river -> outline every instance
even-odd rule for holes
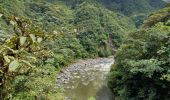
[[[65,100],[113,100],[113,95],[110,90],[107,86],[107,75],[110,70],[111,66],[114,62],[114,58],[112,57],[108,57],[110,58],[105,58],[91,59],[79,61],[69,66],[65,69],[61,71],[61,72],[57,78],[57,85],[60,87],[64,88],[64,92]]]

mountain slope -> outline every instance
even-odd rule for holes
[[[134,29],[135,29],[135,27],[133,21],[129,18],[118,12],[108,10],[107,8],[100,3],[96,3],[96,1],[89,1],[85,2],[82,0],[68,1],[66,2],[72,4],[75,4],[75,2],[79,2],[75,8],[73,9],[67,4],[66,5],[64,1],[56,0],[58,1],[43,0],[39,0],[39,1],[35,0],[31,1],[31,0],[24,1],[26,0],[17,0],[17,2],[5,1],[1,1],[1,12],[6,12],[6,13],[21,17],[25,17],[31,20],[36,25],[49,32],[59,31],[59,32],[63,30],[64,29],[68,30],[67,32],[71,30],[76,29],[81,33],[82,32],[92,31],[96,34],[100,34],[107,33],[111,34],[116,33],[117,37],[121,37],[122,34],[126,32],[126,34],[129,30],[129,28]],[[97,41],[93,41],[97,44],[98,46]],[[117,45],[116,42],[115,45]],[[16,5],[21,5],[19,6]]]
[[[109,80],[109,85],[115,95],[115,98],[119,100],[119,99],[126,100],[124,99],[131,100],[140,100],[138,99],[147,100],[168,100],[170,97],[170,72],[169,74],[170,66],[169,58],[170,42],[169,34],[170,32],[169,21],[170,19],[169,14],[170,7],[167,7],[152,14],[145,22],[144,28],[135,32],[130,33],[118,50],[115,56],[116,62],[110,74]]]
[[[39,45],[44,48],[43,49],[51,51],[49,54],[53,56],[43,58],[40,56],[49,55],[41,51],[39,56],[40,58],[35,64],[36,68],[32,70],[24,75],[18,75],[10,80],[7,80],[6,90],[3,90],[4,93],[0,93],[0,98],[5,97],[12,100],[19,99],[27,99],[25,100],[40,99],[54,100],[56,99],[61,100],[56,97],[57,94],[61,95],[55,87],[55,80],[56,74],[60,68],[62,68],[73,62],[75,59],[79,59],[101,57],[106,57],[112,55],[114,49],[119,47],[122,43],[122,41],[127,36],[129,32],[136,30],[136,26],[140,26],[146,16],[153,11],[160,8],[164,3],[160,0],[15,0],[15,2],[11,0],[0,0],[0,44],[5,39],[7,39],[16,32],[16,38],[17,44],[25,42],[29,42],[27,47],[32,43],[37,47],[35,41],[38,41],[37,34],[32,35],[32,30],[37,31],[39,29],[45,36],[46,41],[45,41]],[[32,22],[32,26],[36,26],[35,29],[26,30],[30,35],[25,35],[29,38],[21,37],[19,33],[23,33],[17,30],[14,22],[8,19],[13,18],[19,19],[20,26],[24,26],[26,25],[21,23],[27,21]],[[122,52],[123,56],[129,55],[137,52],[127,50]],[[25,66],[20,69],[21,71],[25,70],[27,66]],[[32,46],[27,49],[29,52],[32,50]],[[0,53],[2,57],[1,58],[3,61],[4,54]],[[0,75],[2,76],[3,71],[0,70]],[[140,55],[130,56],[134,58]],[[33,53],[28,55],[33,56],[34,51]],[[6,48],[10,50],[11,53],[11,48],[8,48]],[[6,59],[7,63],[10,60]],[[142,50],[139,48],[139,52]],[[145,36],[147,37],[149,41],[149,37]],[[18,45],[15,46],[18,48]],[[133,93],[137,93],[136,91]],[[157,5],[160,4],[161,6]],[[32,40],[31,42],[28,41]]]
[[[121,13],[128,16],[131,16],[134,21],[135,21],[137,26],[139,26],[142,22],[142,21],[148,14],[149,13],[157,9],[161,8],[164,4],[164,2],[160,0],[113,0],[66,0],[16,0],[16,2],[6,1],[7,0],[4,0],[0,1],[1,12],[5,12],[13,14],[17,16],[23,16],[27,17],[32,20],[39,24],[45,28],[49,31],[51,27],[53,30],[58,26],[62,27],[64,26],[68,26],[66,25],[71,24],[73,17],[74,13],[81,4],[85,3],[87,4],[88,2],[93,5],[96,6],[100,5],[101,7],[102,5],[101,9],[107,9],[111,11],[113,12],[111,13]]]
[[[135,24],[138,28],[143,22],[143,21],[150,13],[163,7],[165,3],[161,0],[108,0],[106,1],[104,0],[102,1],[105,6],[109,9],[113,11],[117,11],[122,13],[132,18],[135,23]]]

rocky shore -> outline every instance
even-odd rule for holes
[[[109,57],[107,58],[99,58],[95,59],[81,60],[77,61],[79,62],[74,63],[71,65],[62,70],[61,71],[57,78],[57,85],[60,86],[65,85],[63,84],[68,84],[70,80],[70,79],[74,79],[74,78],[78,79],[82,77],[87,77],[88,74],[88,77],[92,76],[92,73],[89,73],[93,71],[93,72],[101,70],[99,71],[102,71],[109,72],[110,68],[110,66],[114,63],[114,59],[113,57]],[[87,76],[84,76],[85,75]]]

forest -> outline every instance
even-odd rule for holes
[[[109,71],[105,81],[115,100],[169,100],[170,96],[170,14],[170,3],[165,0],[85,0],[6,0],[0,0],[0,100],[111,100],[113,99],[97,99],[97,97],[86,97],[89,99],[66,99],[63,86],[57,87],[56,80],[68,67],[79,60],[87,61],[90,59],[108,58],[114,55],[114,63]],[[91,78],[94,75],[90,74]]]

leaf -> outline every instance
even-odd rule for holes
[[[15,22],[11,20],[10,23],[10,24],[15,25]]]
[[[23,46],[24,45],[26,41],[26,37],[20,37],[20,45]]]
[[[2,17],[4,15],[0,13],[0,17]]]
[[[36,57],[30,56],[26,56],[27,58],[35,61],[36,59]]]
[[[43,39],[42,38],[38,38],[37,41],[38,43],[42,42]]]
[[[36,41],[36,38],[34,34],[31,34],[29,35],[33,43],[37,42]]]
[[[8,56],[4,56],[4,60],[8,63],[10,63],[10,60]]]
[[[11,48],[5,45],[3,45],[3,47],[11,51],[15,54],[19,53],[18,52],[18,50],[11,49]]]
[[[21,60],[21,62],[29,66],[30,67],[34,68],[36,66],[33,66],[30,62],[25,60]]]
[[[74,29],[74,32],[77,33],[77,29]]]
[[[5,49],[6,48],[0,48],[0,53],[2,53]]]
[[[19,65],[19,62],[16,60],[12,61],[9,65],[9,71],[15,71]]]
[[[93,97],[89,97],[91,98],[88,98],[88,100],[97,100]]]
[[[4,73],[1,69],[0,71],[0,77],[3,76],[3,72]]]
[[[8,56],[8,57],[10,60],[14,60],[16,59],[12,56]]]

